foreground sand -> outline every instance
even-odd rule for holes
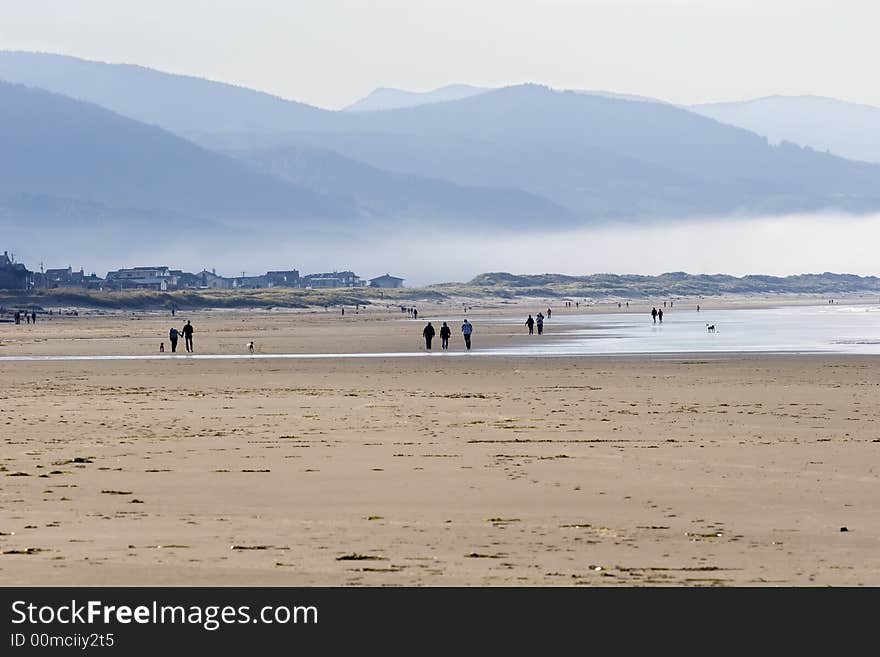
[[[880,585],[880,515],[876,511],[878,488],[880,357],[731,356],[720,358],[607,359],[489,358],[476,353],[464,358],[200,361],[181,359],[114,362],[0,362],[0,584],[276,585],[553,585],[711,584]],[[198,351],[240,352],[250,338],[265,352],[415,350],[419,325],[375,309],[343,320],[335,313],[195,313]],[[154,353],[170,322],[168,317],[121,315],[56,319],[29,328],[3,328],[1,355],[40,353]],[[478,321],[477,346],[516,344],[524,336]],[[424,313],[460,321],[460,310],[428,308]]]

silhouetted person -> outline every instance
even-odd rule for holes
[[[552,315],[552,310],[549,308],[548,307],[547,319],[550,319]]]
[[[341,315],[344,316],[345,312],[345,310],[343,306],[341,309]]]
[[[469,351],[471,348],[471,336],[473,331],[473,327],[471,323],[465,318],[461,327],[461,331],[465,342],[466,348]]]
[[[169,339],[172,353],[176,353],[177,344],[179,337],[179,331],[174,327],[172,327],[169,332]]]
[[[443,350],[447,350],[450,337],[451,337],[451,330],[448,326],[446,322],[443,322],[440,331],[441,342],[441,346]]]
[[[698,303],[696,307],[697,312],[700,312],[700,306]]]
[[[656,325],[658,312],[656,307],[653,307],[651,313],[652,318],[654,323],[655,323]]]
[[[16,325],[20,325],[21,315],[20,311],[16,311],[14,315],[14,321]]]
[[[418,310],[414,308],[413,311],[413,318],[416,319],[418,318]]]
[[[193,334],[194,330],[189,320],[188,320],[186,324],[182,330],[185,340],[185,344],[187,352],[191,352],[194,351],[193,346]]]
[[[432,341],[435,335],[435,330],[430,321],[423,330],[423,336],[425,340],[426,348],[430,352]]]
[[[536,323],[538,335],[542,335],[543,333],[544,316],[539,312],[536,318]]]
[[[36,323],[36,314],[37,313],[33,312],[31,314],[31,323],[34,324]]]
[[[661,324],[663,320],[663,314],[664,314],[662,309],[659,309],[658,312],[658,319]]]
[[[525,324],[528,328],[529,333],[530,335],[534,333],[534,326],[535,322],[532,316],[530,315],[529,315],[527,320],[526,320]]]

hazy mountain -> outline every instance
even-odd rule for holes
[[[857,212],[880,209],[880,168],[785,144],[774,146],[756,134],[712,120],[668,104],[630,101],[572,92],[558,92],[533,84],[492,91],[458,101],[380,112],[346,113],[335,130],[291,135],[287,138],[330,148],[355,159],[383,169],[482,186],[516,187],[548,198],[586,216],[655,216],[802,211],[833,207]]]
[[[425,104],[458,100],[483,93],[490,89],[462,84],[454,84],[426,92],[415,92],[390,88],[378,88],[365,97],[346,107],[343,111],[355,112],[360,111],[371,111],[393,109],[416,106]]]
[[[340,218],[354,216],[353,205],[256,172],[235,159],[206,150],[161,129],[142,124],[102,108],[37,89],[0,82],[0,196],[26,195],[80,200],[120,208],[156,209],[194,216],[227,219],[257,218],[272,219]]]
[[[306,145],[254,149],[230,153],[248,162],[257,169],[319,192],[353,199],[360,211],[369,217],[396,217],[415,222],[464,217],[489,224],[498,223],[507,226],[527,225],[538,218],[542,227],[572,220],[571,213],[555,203],[522,190],[468,186],[411,174],[388,172],[346,157],[326,148]]]
[[[471,97],[493,90],[493,88],[479,87],[463,84],[454,84],[426,92],[416,92],[391,88],[378,88],[365,97],[346,107],[342,111],[376,111],[414,107],[432,103],[453,101]],[[574,90],[578,93],[632,101],[649,102],[666,102],[649,97],[630,94],[624,94],[601,90]]]
[[[484,225],[504,226],[558,215],[560,205],[572,226],[597,219],[648,218],[759,213],[785,213],[834,208],[855,212],[880,210],[880,168],[785,143],[774,145],[759,135],[669,104],[578,92],[559,92],[533,84],[486,91],[460,99],[391,110],[331,112],[228,85],[161,73],[137,67],[109,65],[56,56],[0,52],[0,76],[74,95],[198,141],[211,149],[234,150],[248,165],[283,176],[302,195],[308,186],[316,196],[297,201],[305,207],[362,203],[366,216],[410,212],[431,217],[468,212]],[[67,197],[98,183],[75,176],[56,180]],[[190,198],[190,207],[220,202],[207,192]],[[278,190],[257,195],[264,206],[285,195]],[[131,193],[148,199],[155,190],[134,188]],[[249,184],[270,185],[268,176],[256,176]],[[31,167],[28,179],[40,190],[41,183]],[[141,177],[154,168],[146,159]]]
[[[386,229],[404,223],[439,219],[482,222],[486,225],[524,225],[536,220],[561,222],[568,214],[562,207],[521,190],[478,188],[415,176],[384,172],[323,149],[291,148],[251,153],[240,159],[205,149],[161,129],[128,119],[97,106],[37,89],[0,82],[0,206],[7,217],[19,216],[39,219],[43,228],[87,220],[95,229],[106,230],[97,220],[142,223],[152,217],[158,231],[175,224],[216,231],[216,222],[301,229],[316,220],[332,228],[367,219],[380,220]]]
[[[304,126],[315,129],[332,116],[330,112],[249,89],[194,77],[169,74],[135,65],[102,63],[53,54],[3,51],[0,55],[0,80],[36,87],[100,105],[117,113],[148,124],[159,126],[180,135],[207,134],[231,132],[271,134]]]
[[[694,105],[690,107],[691,111],[755,132],[768,138],[773,143],[787,141],[855,160],[880,163],[880,108],[816,96],[773,96],[748,101]]]

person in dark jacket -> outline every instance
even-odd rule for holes
[[[182,330],[185,340],[185,344],[187,352],[193,352],[193,334],[194,330],[189,320],[188,320],[186,324]]]
[[[535,322],[532,316],[530,315],[529,315],[527,320],[526,320],[525,324],[528,328],[529,333],[531,336],[534,332],[534,326]]]
[[[179,331],[174,327],[172,327],[169,332],[169,337],[171,348],[172,353],[176,353],[177,344],[179,337]]]
[[[450,337],[451,337],[451,330],[448,326],[446,322],[443,322],[440,331],[441,342],[441,346],[443,350],[447,350]]]
[[[423,330],[423,336],[425,340],[426,346],[426,350],[430,351],[431,349],[432,341],[435,335],[435,330],[431,323],[429,322]]]

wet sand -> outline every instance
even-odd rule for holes
[[[880,447],[880,358],[864,356],[764,356],[629,358],[485,358],[476,353],[460,358],[285,360],[196,360],[181,358],[142,361],[0,362],[0,584],[46,585],[880,585],[880,517],[876,512]],[[192,318],[198,353],[243,353],[249,339],[264,353],[417,350],[421,322],[404,321],[400,312],[372,309],[364,313],[312,312],[205,312],[177,315],[174,326]],[[167,316],[118,314],[39,321],[36,327],[0,326],[0,355],[155,353],[172,320]],[[479,321],[502,312],[523,310],[497,307],[474,311],[476,349],[528,340],[514,327]],[[454,319],[452,348],[461,351],[460,309],[420,306],[427,319]]]

